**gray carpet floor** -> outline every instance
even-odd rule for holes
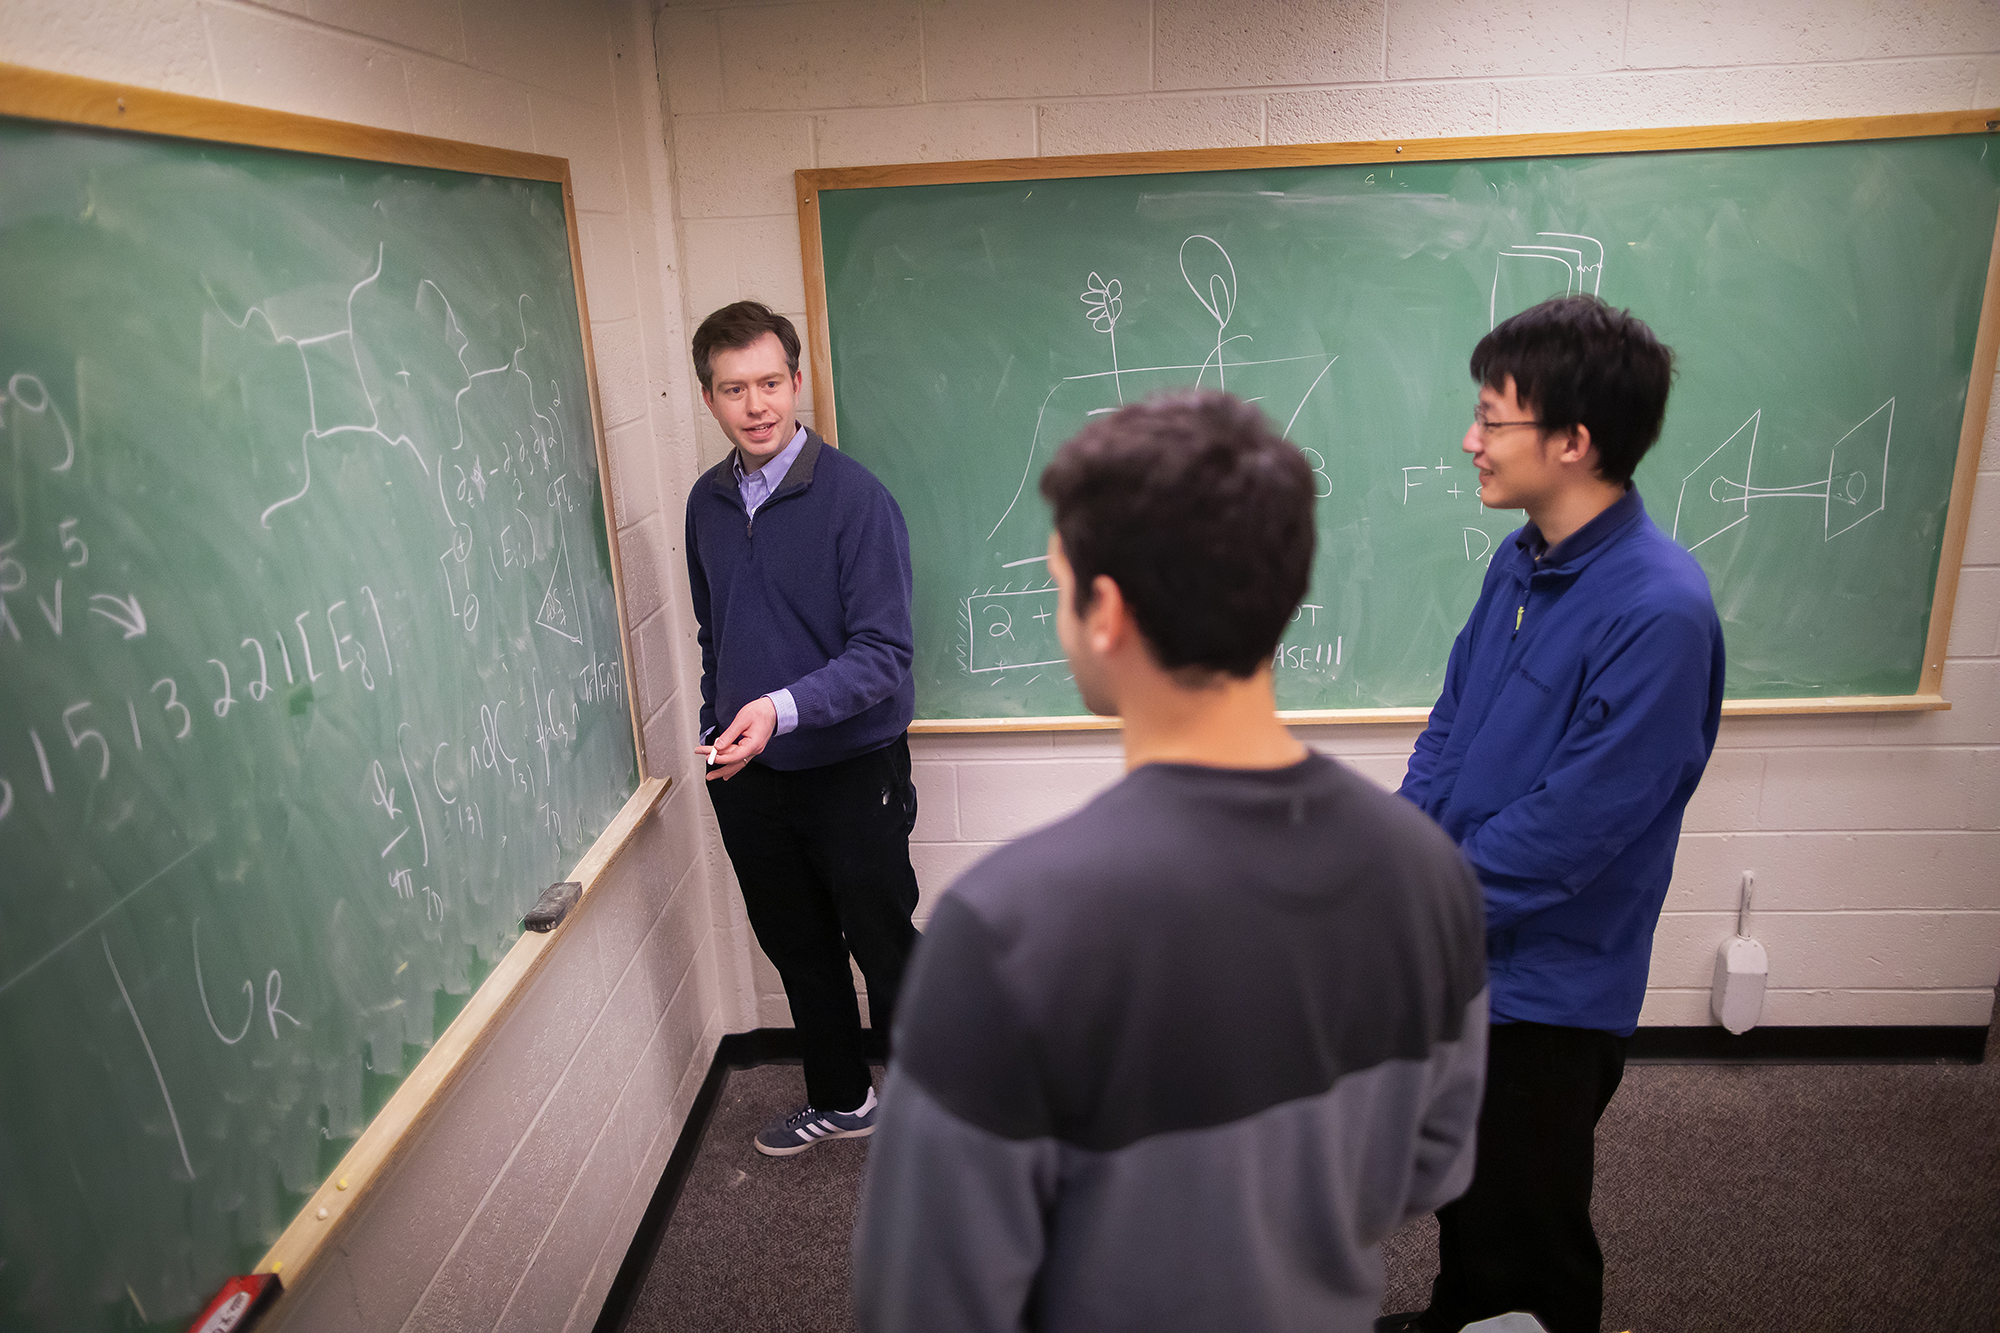
[[[1650,1333],[1795,1333],[2000,1333],[2000,1037],[1998,1030],[1985,1065],[1633,1065],[1599,1128],[1595,1220],[1607,1260],[1606,1329]],[[733,1072],[627,1329],[684,1333],[836,1333],[856,1327],[848,1306],[848,1244],[867,1141],[835,1141],[790,1159],[763,1159],[749,1141],[763,1121],[804,1099],[799,1069],[780,1065]],[[1386,1310],[1421,1308],[1437,1261],[1435,1223],[1424,1217],[1385,1240]]]

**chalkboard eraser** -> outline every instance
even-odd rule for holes
[[[524,928],[538,932],[549,932],[560,924],[578,900],[582,891],[581,882],[567,881],[552,884],[523,919]]]
[[[281,1283],[275,1272],[234,1276],[222,1287],[189,1328],[189,1333],[242,1333],[269,1307],[281,1290]]]

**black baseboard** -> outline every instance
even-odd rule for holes
[[[1631,1036],[1626,1059],[1631,1064],[1698,1063],[1796,1064],[1935,1063],[1976,1064],[1984,1062],[1989,1026],[1867,1026],[1757,1027],[1739,1036],[1715,1025],[1695,1027],[1641,1027]]]
[[[1985,1059],[1988,1026],[1759,1027],[1735,1036],[1719,1026],[1640,1028],[1632,1035],[1627,1052],[1627,1064],[1860,1064],[1864,1063],[1977,1064]],[[796,1030],[765,1028],[723,1036],[646,1212],[632,1240],[595,1325],[595,1333],[621,1333],[658,1252],[674,1208],[698,1154],[729,1071],[801,1060]],[[871,1059],[881,1061],[886,1051],[884,1038],[871,1031],[864,1033]]]

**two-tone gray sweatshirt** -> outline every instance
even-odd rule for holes
[[[1451,841],[1417,810],[1317,754],[1281,771],[1147,764],[1069,817],[991,855],[969,870],[937,906],[908,976],[854,1243],[854,1289],[863,1327],[875,1333],[934,1333],[938,1330],[1368,1330],[1378,1310],[1383,1279],[1376,1244],[1398,1225],[1453,1198],[1470,1183],[1487,1033],[1483,921],[1478,887]]]

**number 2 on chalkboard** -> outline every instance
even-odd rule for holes
[[[255,647],[259,668],[258,679],[249,683],[245,688],[253,702],[260,702],[269,691],[268,665],[265,652],[259,639],[247,637],[242,640],[242,646]]]
[[[226,665],[218,659],[206,659],[209,663],[217,666],[222,675],[224,685],[222,696],[214,701],[212,708],[215,715],[219,718],[226,717],[229,710],[235,701],[231,692],[230,676]]]

